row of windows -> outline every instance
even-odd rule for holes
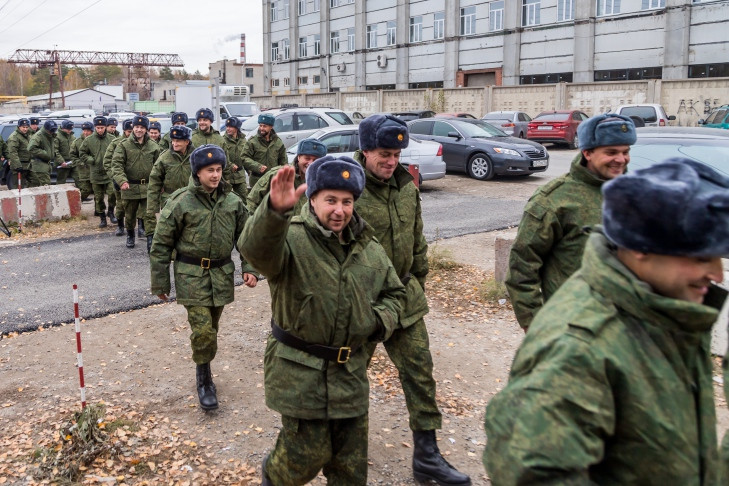
[[[280,87],[282,83],[284,87],[290,87],[290,78],[285,76],[282,80],[278,78],[271,78],[271,87]],[[297,78],[299,86],[308,85],[310,80],[309,76],[300,76]],[[320,84],[321,80],[321,75],[315,75],[311,77],[312,84],[316,85]]]

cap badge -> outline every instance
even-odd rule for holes
[[[346,170],[345,170],[343,171],[342,172],[342,176],[345,180],[350,178],[350,172]]]
[[[403,134],[398,134],[397,137],[398,141],[403,141],[404,137],[403,138]]]
[[[208,158],[212,158],[213,156],[212,152],[209,152],[207,155]]]
[[[624,132],[624,133],[628,131],[628,128],[626,124],[623,124],[621,127],[622,132]]]

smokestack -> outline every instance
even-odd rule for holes
[[[243,33],[242,35],[241,33],[240,52],[240,64],[244,64],[246,63],[245,42],[245,33]]]

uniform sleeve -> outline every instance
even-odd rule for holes
[[[125,171],[126,155],[125,149],[122,143],[119,143],[114,150],[111,159],[110,167],[113,180],[120,186],[128,182],[128,179]]]
[[[52,142],[53,146],[53,154],[55,162],[59,165],[66,161],[61,151],[62,142],[58,136],[54,137]]]
[[[22,168],[22,165],[19,156],[18,151],[19,147],[19,143],[15,137],[11,136],[8,141],[7,146],[8,157],[10,162],[10,169],[16,171]]]
[[[160,205],[161,195],[165,173],[164,166],[159,158],[155,162],[149,176],[147,194],[147,217],[153,217],[158,212],[160,212]]]
[[[545,259],[552,249],[559,236],[560,231],[559,222],[555,214],[551,211],[538,204],[530,202],[525,209],[509,258],[507,278],[505,282],[517,320],[522,328],[527,328],[543,304],[541,272]]]
[[[273,210],[269,206],[269,196],[267,195],[258,208],[248,220],[243,231],[238,239],[237,246],[240,253],[253,267],[268,278],[273,279],[280,273],[289,254],[289,250],[286,244],[286,237],[293,212],[292,210],[282,215]]]
[[[237,248],[246,223],[249,218],[249,213],[243,200],[241,200],[239,204],[237,220],[233,243]],[[258,278],[260,276],[256,270],[248,262],[241,252],[240,256],[241,262],[241,269],[242,273],[249,273],[254,275]]]
[[[51,162],[51,155],[45,150],[40,142],[40,136],[36,136],[34,135],[31,139],[29,144],[28,149],[31,155],[36,158],[46,162]]]
[[[255,144],[251,141],[247,141],[242,156],[243,165],[246,170],[253,173],[257,175],[260,174],[260,170],[263,165],[254,160],[255,152]]]
[[[109,176],[113,178],[112,161],[113,156],[116,148],[119,144],[115,143],[113,139],[108,146],[104,154],[103,161],[103,165],[106,172]]]
[[[427,252],[428,252],[428,245],[423,232],[424,228],[422,217],[422,212],[419,192],[417,192],[416,215],[414,229],[414,234],[413,263],[410,272],[413,277],[417,279],[423,289],[425,289],[426,278],[429,271]]]
[[[155,295],[165,294],[169,294],[171,289],[170,272],[169,268],[172,256],[172,252],[175,248],[175,243],[181,233],[181,223],[183,215],[179,211],[179,205],[175,204],[167,204],[161,214],[155,229],[152,246],[150,252],[151,293]]]
[[[71,146],[70,153],[71,162],[73,167],[79,167],[84,165],[80,157],[80,146],[83,140],[81,139],[75,139]]]
[[[278,151],[278,156],[277,165],[280,166],[286,166],[288,163],[288,158],[286,154],[286,148],[283,143],[282,140],[279,148]]]
[[[169,131],[167,135],[166,133],[160,140],[159,144],[161,151],[162,152],[170,148],[170,144],[168,139]]]
[[[90,150],[89,143],[88,143],[90,136],[85,138],[81,145],[79,151],[80,155],[80,159],[88,166],[93,165],[94,161],[94,157],[91,155]]]
[[[373,305],[373,310],[380,327],[379,331],[374,335],[370,337],[370,341],[374,341],[383,342],[390,338],[393,332],[398,326],[400,319],[400,315],[403,310],[400,302],[405,300],[406,292],[395,269],[383,249],[382,253],[384,260],[388,262],[389,266],[387,277],[384,285],[377,300]]]
[[[269,172],[261,177],[251,189],[247,198],[247,208],[250,214],[253,214],[261,203],[263,199],[268,193],[270,190],[270,183],[273,172]]]
[[[0,158],[7,159],[8,156],[7,151],[7,144],[4,139],[0,136]]]

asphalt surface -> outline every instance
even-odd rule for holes
[[[161,301],[149,292],[150,278],[145,239],[137,239],[137,246],[131,250],[125,248],[125,237],[117,237],[110,233],[54,240],[0,248],[0,336],[15,331],[27,331],[74,320],[72,293],[72,285],[77,283],[79,290],[79,305],[81,317],[86,319],[146,307]],[[574,151],[551,151],[552,157],[550,168],[545,175],[520,180],[506,179],[482,183],[457,174],[449,175],[444,179],[425,184],[422,191],[422,205],[426,239],[432,240],[500,229],[518,224],[526,200],[536,187],[567,171]],[[234,252],[237,269],[236,285],[242,284],[238,254]]]

